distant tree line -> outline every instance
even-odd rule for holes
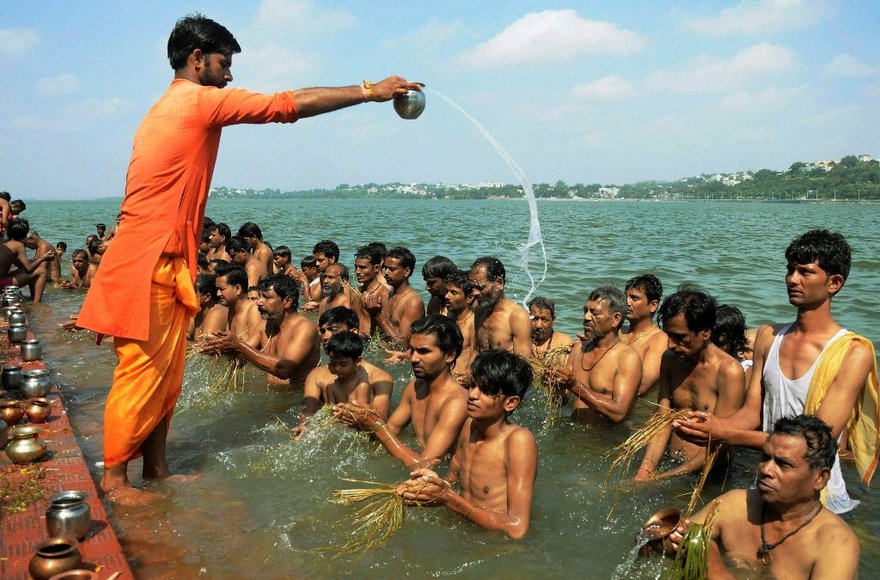
[[[570,184],[558,180],[555,184],[539,183],[531,185],[536,197],[558,199],[630,199],[663,200],[715,199],[772,200],[880,200],[880,160],[863,160],[850,154],[837,162],[823,164],[793,163],[787,171],[760,170],[727,174],[705,174],[672,182],[648,181],[622,185]],[[335,198],[350,199],[478,199],[521,198],[524,194],[521,185],[504,184],[469,185],[437,184],[369,183],[357,185],[341,184],[334,189],[317,189],[283,192],[277,189],[254,190],[217,187],[212,189],[211,196],[218,198],[313,199]]]

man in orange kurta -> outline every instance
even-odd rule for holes
[[[127,479],[127,462],[144,455],[144,479],[164,479],[170,475],[165,456],[165,441],[175,403],[180,393],[185,359],[187,321],[199,309],[193,288],[196,271],[196,257],[206,202],[223,126],[244,123],[293,122],[299,118],[317,115],[367,101],[386,101],[409,90],[420,90],[420,85],[398,77],[359,86],[304,89],[273,94],[257,94],[238,89],[223,89],[233,79],[230,72],[232,55],[241,51],[237,41],[225,27],[198,14],[179,20],[168,41],[168,56],[176,75],[169,88],[148,113],[135,135],[119,226],[79,313],[78,326],[113,337],[118,363],[106,404],[104,430],[105,458],[101,489],[114,495],[135,495]]]

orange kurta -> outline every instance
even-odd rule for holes
[[[185,360],[185,337],[187,322],[197,309],[193,287],[196,271],[196,252],[223,126],[244,123],[295,122],[298,116],[291,91],[269,95],[206,86],[184,79],[175,79],[160,100],[150,109],[135,136],[118,231],[106,252],[79,314],[78,325],[101,334],[114,336],[118,363],[105,411],[105,468],[112,467],[138,456],[144,440],[163,419],[169,419],[180,391]]]

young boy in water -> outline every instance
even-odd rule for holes
[[[533,434],[523,427],[510,423],[508,417],[520,403],[532,379],[532,369],[525,359],[507,351],[489,350],[481,353],[472,363],[473,384],[468,393],[467,419],[462,430],[445,480],[429,469],[417,469],[411,473],[411,478],[398,487],[397,493],[409,502],[416,504],[442,505],[487,529],[502,530],[513,539],[521,539],[528,531],[537,461],[537,447]],[[451,488],[454,483],[460,483],[460,494]]]

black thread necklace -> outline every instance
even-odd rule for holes
[[[784,536],[778,541],[772,544],[767,542],[765,537],[764,516],[764,505],[762,502],[761,511],[761,519],[760,523],[761,539],[761,545],[757,552],[757,557],[765,566],[769,566],[772,561],[771,551],[776,548],[789,538],[798,532],[803,528],[814,520],[822,510],[821,501],[813,514],[796,528]]]

